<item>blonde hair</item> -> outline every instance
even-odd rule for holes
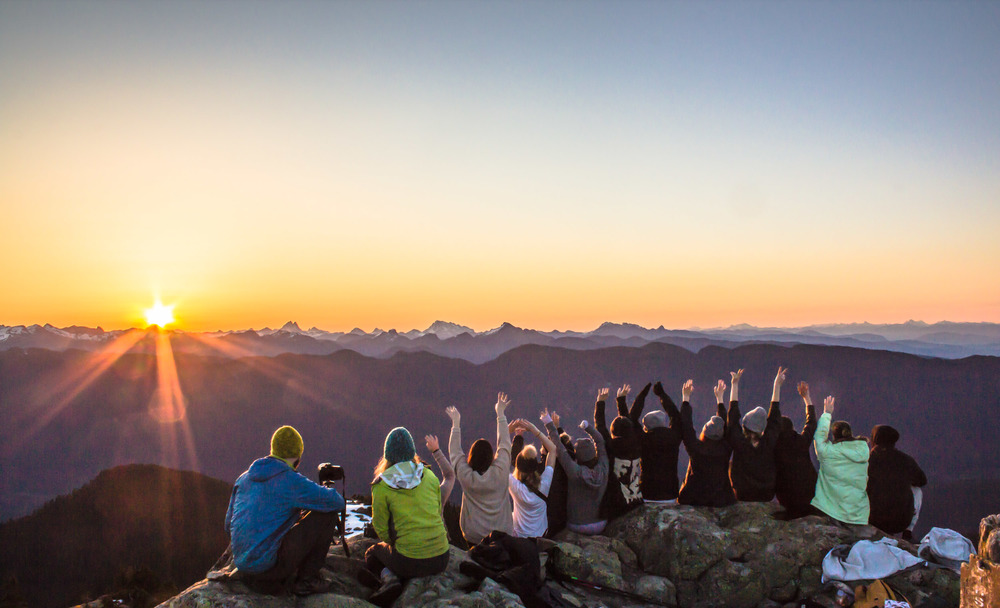
[[[516,459],[515,464],[514,477],[533,490],[537,490],[540,484],[541,478],[541,472],[534,468],[530,471],[526,471],[522,469],[522,458],[525,463],[530,462],[537,462],[538,454],[537,448],[534,445],[528,444],[521,450]]]

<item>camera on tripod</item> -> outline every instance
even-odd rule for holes
[[[334,465],[330,463],[323,463],[318,466],[318,480],[321,485],[332,487],[336,481],[345,481],[345,476],[343,467],[338,465]]]
[[[337,481],[343,482],[341,492],[346,504],[346,479],[343,467],[329,463],[323,463],[318,466],[317,473],[319,484],[328,487],[334,487]],[[346,538],[346,526],[347,512],[345,503],[345,508],[340,512],[339,533],[346,556],[350,558],[350,550]]]

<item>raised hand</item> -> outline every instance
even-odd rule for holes
[[[507,394],[503,392],[498,392],[497,402],[495,408],[496,413],[498,416],[503,415],[506,409],[510,404]]]
[[[618,398],[627,397],[631,390],[630,384],[625,384],[619,389],[618,389],[616,397]]]
[[[788,369],[783,367],[779,366],[777,374],[774,381],[774,385],[776,388],[782,386],[786,379],[786,376]]]
[[[440,449],[439,442],[438,438],[434,435],[425,435],[425,443],[428,450],[432,453]]]
[[[805,381],[800,381],[798,385],[798,392],[803,399],[806,405],[808,406],[812,405],[811,398],[809,390],[809,386]]]
[[[664,390],[661,382],[657,381],[654,385],[652,390],[655,396],[661,397],[666,394]]]
[[[579,428],[583,430],[585,430],[590,426],[589,422],[585,419],[579,423]]]
[[[688,379],[682,387],[682,400],[689,402],[694,389],[693,379]]]
[[[724,394],[727,387],[725,382],[720,378],[714,388],[714,393],[716,397],[718,403],[723,403],[724,399]]]
[[[508,425],[508,432],[512,434],[521,434],[524,430],[523,425],[523,421],[519,419],[511,421]]]
[[[597,401],[606,401],[609,394],[610,388],[603,388],[598,391]]]
[[[824,413],[828,413],[832,415],[834,411],[834,404],[835,400],[833,396],[827,396],[824,401]]]
[[[554,411],[552,412],[551,413],[551,417],[552,421],[557,429],[560,427],[560,416]]]
[[[735,386],[739,383],[742,376],[745,370],[741,368],[735,372],[731,372],[731,383]]]
[[[460,413],[456,407],[452,406],[448,406],[445,411],[451,420],[453,426],[459,426],[461,417]]]
[[[540,421],[542,422],[543,426],[557,419],[557,417],[554,413],[550,415],[546,407],[540,414]]]

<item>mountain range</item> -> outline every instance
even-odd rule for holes
[[[641,346],[651,343],[665,343],[696,351],[709,345],[730,347],[741,344],[811,344],[863,348],[955,359],[976,355],[1000,356],[1000,324],[942,322],[931,324],[915,321],[900,324],[878,325],[866,323],[819,325],[796,328],[760,328],[748,325],[737,325],[725,328],[676,330],[660,327],[651,329],[628,323],[605,323],[591,332],[543,331],[521,328],[508,323],[487,331],[477,332],[468,327],[438,320],[423,331],[374,330],[367,332],[357,328],[349,332],[328,332],[314,327],[306,331],[291,321],[277,329],[196,332],[170,331],[174,352],[232,357],[296,354],[326,355],[341,350],[350,350],[369,357],[388,358],[400,352],[425,352],[475,363],[487,362],[514,348],[531,344],[577,350],[590,350],[614,346]],[[139,329],[105,331],[101,328],[70,327],[60,328],[48,325],[0,326],[0,350],[27,348],[101,350],[121,348],[150,352],[155,349],[154,341]]]

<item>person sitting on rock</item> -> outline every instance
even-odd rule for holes
[[[381,585],[368,601],[378,606],[390,606],[402,592],[402,579],[433,575],[445,571],[449,560],[449,546],[446,529],[441,514],[442,507],[440,483],[434,473],[417,458],[413,438],[405,427],[396,427],[390,431],[385,440],[383,455],[375,469],[372,485],[372,525],[381,541],[367,549],[365,556],[365,570],[359,572],[359,581],[370,586]]]
[[[686,505],[716,507],[728,506],[735,503],[736,499],[728,473],[730,457],[732,450],[724,438],[726,429],[726,425],[723,418],[717,415],[712,417],[704,426],[699,436],[695,431],[692,418],[692,409],[689,401],[694,389],[693,380],[689,380],[682,386],[681,427],[683,444],[689,456],[689,462],[684,482],[679,492],[677,502]],[[720,378],[715,388],[717,407],[720,412],[724,411],[723,398],[726,385]]]
[[[230,535],[234,564],[252,589],[267,593],[280,594],[289,589],[298,595],[324,592],[330,585],[319,575],[335,534],[339,528],[339,511],[345,507],[345,500],[335,489],[319,485],[297,472],[305,448],[301,435],[292,426],[281,426],[272,435],[269,456],[255,460],[236,481],[231,496],[224,526]]]
[[[512,424],[524,433],[529,433],[538,439],[545,447],[547,455],[544,463],[538,458],[538,451],[534,445],[526,444],[516,459],[514,471],[509,480],[509,492],[513,501],[513,535],[522,538],[536,538],[543,537],[548,529],[547,506],[547,499],[553,478],[555,464],[557,456],[555,444],[531,423],[525,420],[516,420]],[[543,424],[553,421],[546,410],[541,417]]]
[[[657,382],[653,387],[653,393],[659,397],[663,411],[656,410],[645,414],[639,419],[641,408],[637,408],[635,402],[629,413],[634,425],[641,429],[640,438],[642,462],[640,482],[641,493],[645,502],[666,504],[675,503],[679,489],[677,470],[679,450],[682,440],[680,412],[676,405],[664,390],[661,383]]]
[[[921,488],[927,484],[927,477],[913,458],[894,447],[900,436],[896,429],[887,425],[877,425],[872,430],[872,444],[868,468],[867,492],[870,504],[869,523],[890,535],[901,535],[904,540],[912,540],[912,530],[919,516],[919,503],[922,496]]]
[[[738,385],[743,373],[742,369],[732,374],[732,395],[729,408],[726,439],[733,451],[730,467],[730,478],[737,500],[747,502],[769,502],[774,498],[776,482],[776,471],[774,451],[779,432],[780,410],[779,403],[781,387],[786,377],[787,369],[779,366],[774,382],[771,403],[767,412],[761,407],[756,407],[741,418],[738,400]]]
[[[801,433],[797,433],[790,418],[782,415],[780,429],[775,447],[776,484],[775,493],[778,501],[786,510],[780,517],[786,519],[794,519],[815,512],[810,503],[815,494],[817,474],[809,452],[818,423],[814,405],[812,403],[808,383],[800,382],[797,389],[804,401],[806,409],[805,422]]]
[[[835,401],[834,397],[828,396],[824,401],[824,411],[820,418],[814,438],[815,451],[820,464],[815,494],[811,504],[822,512],[836,520],[851,525],[863,526],[868,524],[870,509],[867,491],[869,448],[865,437],[853,437],[850,425],[844,421],[831,422]]]
[[[548,531],[545,535],[550,538],[567,527],[567,515],[568,478],[562,466],[554,466],[553,478],[548,495],[546,513],[548,521]],[[560,426],[560,417],[554,410],[551,414],[552,422],[558,434],[558,440],[567,451],[571,457],[575,459],[575,453],[571,437]],[[558,449],[555,454],[558,460]]]
[[[461,506],[460,525],[465,540],[471,545],[477,544],[492,531],[497,530],[512,535],[513,529],[511,501],[508,496],[511,440],[505,413],[509,401],[506,394],[500,392],[495,407],[497,422],[497,447],[495,455],[491,444],[485,439],[477,439],[472,445],[466,459],[461,444],[460,412],[454,407],[448,407],[446,411],[453,422],[449,442],[449,456],[463,491]]]
[[[438,437],[434,435],[425,435],[425,444],[437,464],[441,470],[442,474],[440,489],[442,507],[448,500],[453,490],[456,478],[454,469],[448,459],[440,448]]]
[[[606,421],[604,401],[599,401],[595,406],[595,427],[605,441],[609,460],[609,471],[608,486],[601,503],[600,514],[603,519],[614,519],[644,503],[640,485],[642,464],[642,447],[637,429],[638,425],[633,423],[627,407],[627,397],[631,389],[626,383],[617,391],[616,402],[619,415],[613,420],[609,431]],[[647,384],[637,396],[632,407],[639,414],[652,384]]]
[[[575,456],[571,456],[565,445],[561,441],[555,442],[560,466],[564,469],[567,477],[567,519],[566,528],[575,533],[589,535],[600,534],[606,526],[607,521],[599,516],[599,506],[607,485],[608,471],[608,459],[604,439],[585,419],[580,424],[580,428],[589,435],[590,439],[577,439],[573,444]],[[554,422],[550,421],[545,424],[550,439],[555,440],[559,435]],[[604,388],[599,391],[597,399],[599,403],[606,399],[610,389]]]

